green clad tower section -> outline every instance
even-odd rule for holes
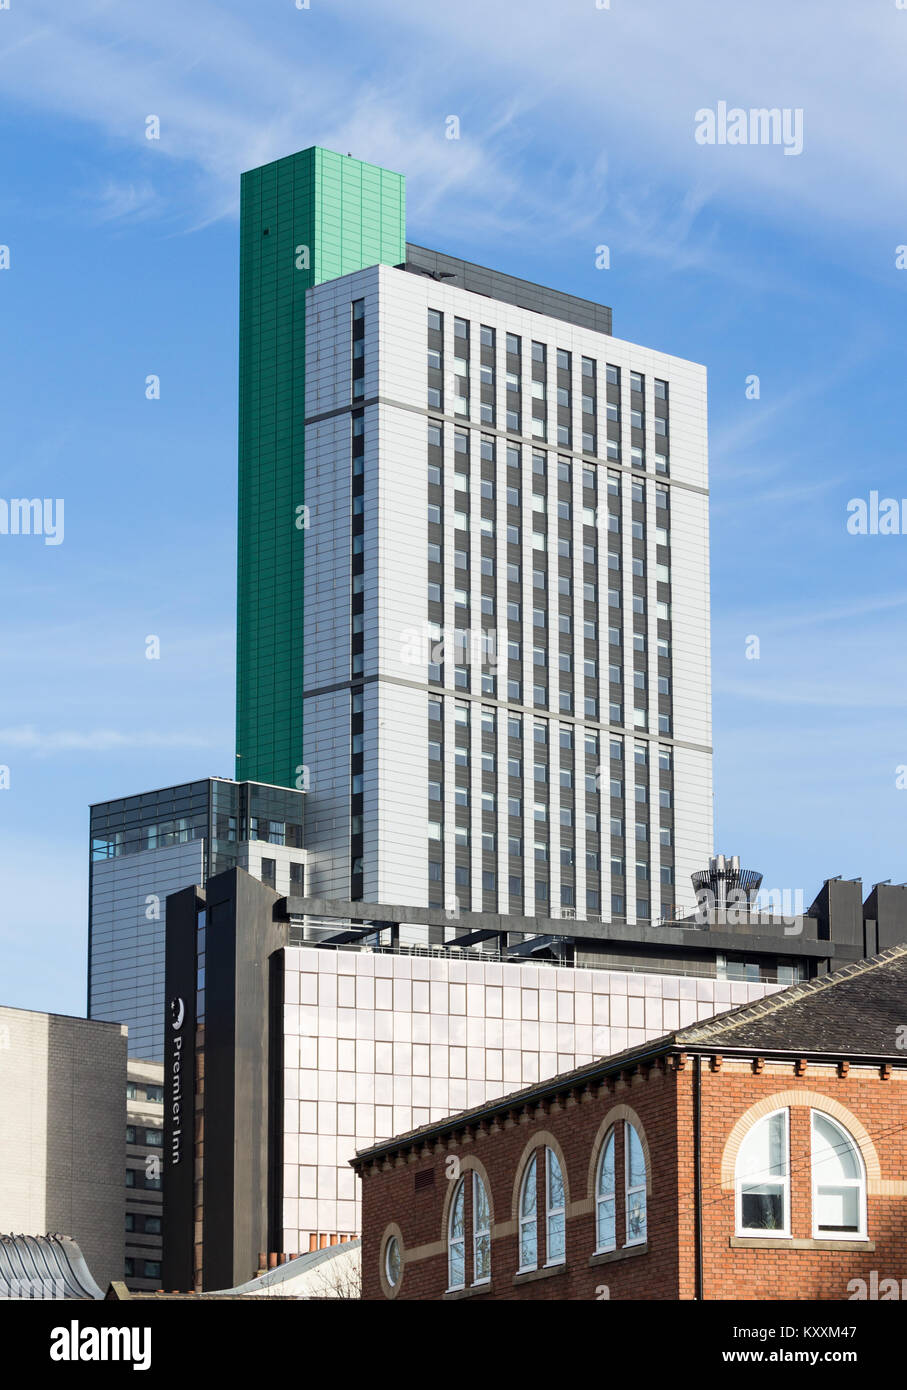
[[[315,285],[379,263],[398,265],[406,259],[404,176],[315,147],[244,173],[241,185],[239,371],[239,441],[236,778],[295,787],[305,758],[303,742],[303,617],[305,597],[305,413],[306,291]]]

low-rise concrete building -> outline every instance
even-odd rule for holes
[[[665,1035],[870,954],[863,943],[907,931],[902,904],[862,899],[860,883],[826,883],[808,912],[796,917],[722,906],[674,924],[608,924],[463,912],[450,922],[443,911],[282,896],[237,867],[166,899],[168,1042],[165,1063],[163,1285],[170,1290],[235,1288],[255,1275],[262,1252],[293,1257],[356,1236],[361,1229],[357,1187],[348,1160],[373,1143]]]
[[[124,1095],[126,1086],[127,1034],[126,1026],[2,1006],[0,1010],[0,1231],[14,1235],[44,1236],[52,1232],[75,1240],[95,1283],[103,1289],[113,1279],[123,1277],[125,1200],[124,1175],[126,1160]]]

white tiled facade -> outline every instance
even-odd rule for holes
[[[544,872],[551,915],[561,915],[560,813],[554,793],[560,780],[559,724],[574,731],[574,788],[559,805],[570,805],[574,834],[574,904],[577,918],[610,916],[615,885],[631,921],[646,898],[653,919],[669,905],[679,916],[694,906],[690,874],[703,867],[712,853],[706,372],[698,365],[401,270],[380,265],[315,287],[307,296],[306,501],[311,512],[306,540],[306,746],[311,775],[307,840],[311,892],[345,898],[350,892],[350,410],[352,301],[364,300],[364,900],[549,915],[545,900],[535,900],[537,797],[530,766],[530,726],[546,719],[549,753],[548,862]],[[496,630],[520,643],[519,668],[501,663],[495,697],[484,696],[479,662],[468,665],[467,686],[455,684],[453,659],[444,661],[443,691],[432,691],[425,662],[413,661],[413,635],[424,633],[428,644],[428,423],[443,425],[443,634],[483,629],[479,556],[481,555],[480,440],[494,440]],[[554,628],[559,605],[556,592],[540,597],[533,585],[533,556],[545,545],[552,584],[558,559],[559,460],[570,465],[574,708],[559,706],[559,657],[566,645]],[[464,891],[453,882],[456,706],[470,706],[471,883]],[[494,891],[482,891],[481,706],[497,709]],[[515,480],[506,445],[521,445],[521,611],[519,628],[508,627],[506,488]],[[633,519],[644,530],[647,722],[639,724],[634,708]],[[596,546],[596,717],[586,717],[583,699],[584,544]],[[671,725],[658,733],[659,579],[669,575]],[[507,711],[521,712],[525,720],[520,827],[508,818]],[[506,430],[506,334],[519,334],[524,362],[522,433]],[[445,401],[442,409],[427,406],[427,327],[429,309],[443,315]],[[530,436],[531,344],[547,346],[548,443]],[[494,329],[497,344],[495,426],[479,421],[480,327]],[[454,378],[446,368],[459,350],[453,336],[457,316],[470,324],[470,416],[454,415]],[[571,354],[573,447],[553,443],[558,349]],[[583,357],[597,366],[597,458],[580,455]],[[671,758],[673,881],[662,879],[659,749]],[[630,467],[631,372],[643,375],[646,432],[646,471]],[[622,741],[625,846],[611,844],[610,739]],[[621,460],[606,458],[607,366],[620,370]],[[670,472],[654,472],[655,455],[665,444],[654,434],[654,382],[668,383]],[[444,754],[443,771],[429,766],[429,698],[441,694]],[[609,567],[608,474],[623,543],[619,588]],[[640,813],[633,779],[636,745],[648,745],[648,807]],[[635,824],[648,823],[648,880],[637,891]],[[547,663],[540,678],[533,609],[545,604],[551,620],[546,636]],[[586,903],[587,850],[599,851],[598,909]],[[429,833],[444,846],[443,882],[428,882]],[[621,670],[622,721],[610,721],[609,666]],[[455,551],[467,545],[455,515],[468,504],[469,574],[455,569]],[[543,512],[531,456],[543,453],[547,460]],[[582,753],[585,732],[600,733],[600,762]],[[598,793],[598,827],[588,822],[584,788]],[[523,836],[523,864],[508,863],[508,839]],[[625,883],[612,885],[612,856],[624,856]],[[428,783],[442,780],[441,806],[429,808]],[[514,906],[508,898],[516,871],[523,885],[523,899]],[[455,435],[468,431],[468,455],[455,452]],[[547,707],[533,704],[533,687],[547,687]],[[469,608],[455,605],[455,590],[469,588]],[[521,699],[510,699],[507,679],[520,679]],[[622,644],[610,643],[608,629],[617,620]],[[609,589],[620,594],[620,611],[609,608]],[[469,469],[468,503],[464,504],[462,470]],[[598,486],[584,494],[584,468]],[[634,484],[646,493],[634,510]],[[669,554],[656,543],[667,531]]]
[[[493,963],[463,959],[304,948],[285,949],[284,1062],[283,1251],[306,1251],[312,1236],[360,1230],[356,1183],[348,1161],[357,1149],[491,1099],[775,991],[780,986],[654,974]]]

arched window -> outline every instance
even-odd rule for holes
[[[736,1228],[738,1234],[765,1237],[790,1235],[789,1156],[789,1115],[786,1108],[770,1114],[753,1125],[744,1138],[737,1157],[735,1173],[736,1207]]]
[[[859,1148],[844,1128],[825,1113],[812,1110],[812,1190],[813,1238],[840,1239],[857,1239],[866,1237],[866,1187],[865,1168]]]
[[[489,1282],[491,1275],[491,1234],[490,1207],[484,1182],[478,1172],[473,1170],[473,1283]]]
[[[448,1226],[448,1289],[457,1289],[465,1286],[465,1178],[460,1178],[452,1198]]]
[[[546,1261],[549,1265],[563,1262],[565,1258],[565,1196],[563,1179],[560,1164],[556,1155],[551,1148],[546,1148]]]
[[[526,1166],[520,1191],[519,1208],[519,1264],[520,1270],[536,1269],[537,1265],[537,1193],[536,1188],[537,1156],[534,1152]]]
[[[647,1240],[647,1201],[645,1157],[637,1131],[631,1123],[625,1121],[625,1157],[626,1245],[642,1244]]]
[[[598,1168],[596,1186],[596,1253],[613,1250],[616,1244],[615,1143],[615,1132],[613,1128],[608,1133],[602,1148]]]

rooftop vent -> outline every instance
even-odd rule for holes
[[[711,906],[718,910],[726,910],[730,898],[734,904],[741,904],[741,893],[750,907],[754,907],[757,894],[762,882],[762,874],[755,870],[741,869],[739,856],[718,855],[710,859],[708,869],[694,872],[691,877],[697,897],[705,890],[712,894]]]

